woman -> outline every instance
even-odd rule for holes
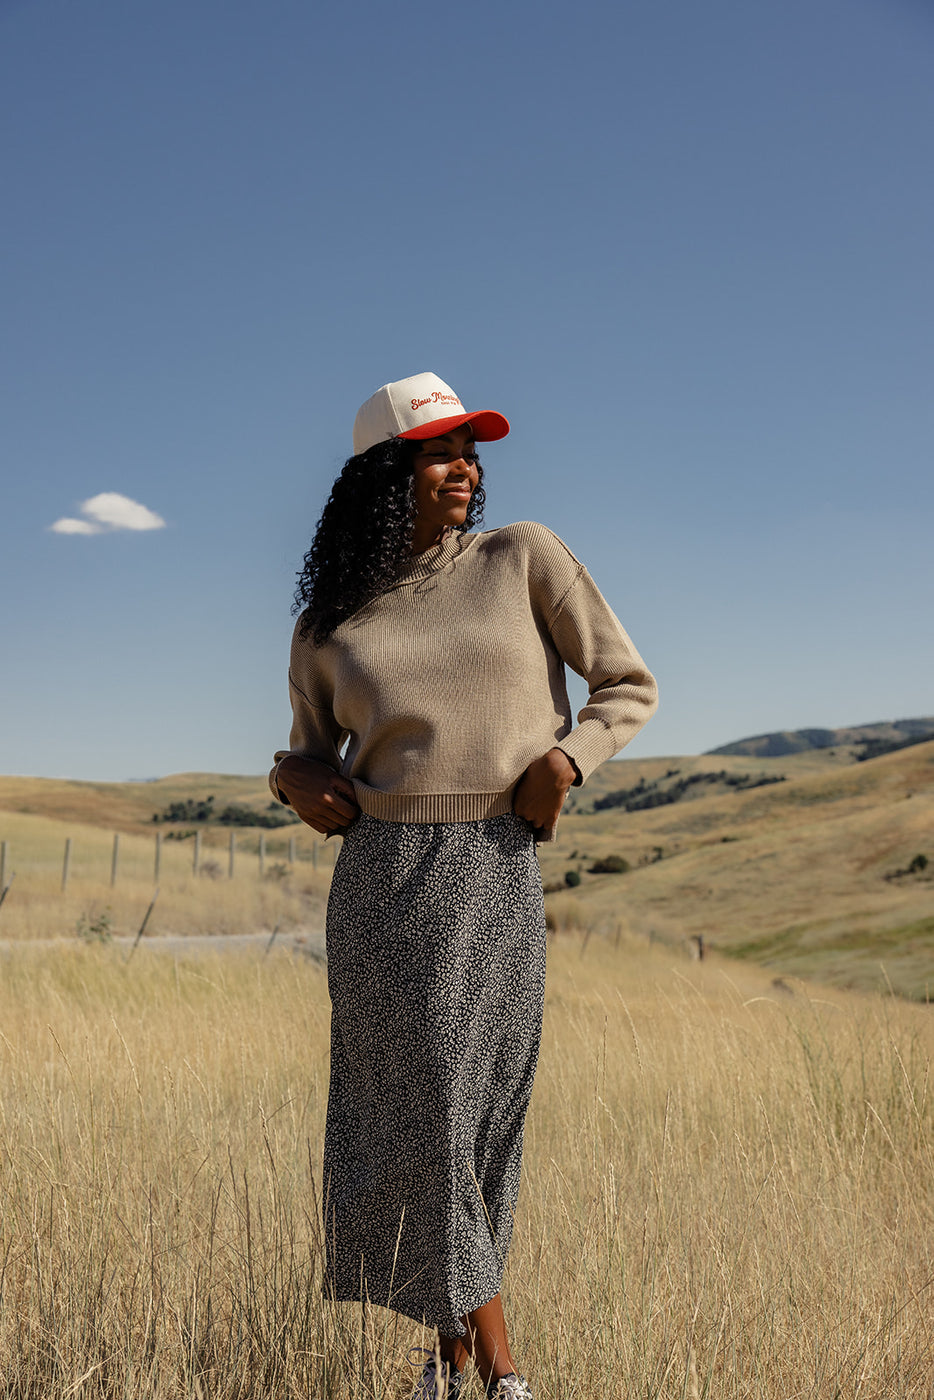
[[[584,568],[550,531],[531,522],[473,534],[485,499],[475,442],[502,439],[510,426],[498,412],[467,412],[450,387],[431,373],[385,385],[362,406],[354,426],[354,452],[334,486],[300,576],[290,672],[293,719],[289,751],[276,754],[272,790],[318,832],[346,834],[333,877],[327,920],[328,979],[332,1003],[331,1070],[324,1158],[327,1289],[335,1299],[370,1299],[438,1328],[439,1344],[425,1366],[412,1400],[454,1400],[470,1356],[496,1400],[528,1400],[531,1394],[510,1353],[499,1290],[518,1192],[523,1126],[538,1054],[544,993],[545,927],[535,841],[552,839],[566,792],[627,743],[656,708],[656,684]],[[573,728],[564,677],[565,662],[588,679],[591,698]]]

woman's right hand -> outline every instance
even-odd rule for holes
[[[280,762],[276,772],[276,784],[301,820],[320,833],[327,835],[345,830],[360,813],[352,783],[323,763],[295,755],[289,755]]]

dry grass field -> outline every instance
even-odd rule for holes
[[[0,777],[0,840],[7,843],[7,878],[16,875],[0,914],[0,940],[74,938],[77,928],[103,924],[112,935],[132,938],[139,928],[157,886],[160,894],[146,929],[146,937],[270,933],[277,928],[294,936],[320,936],[337,842],[328,843],[300,824],[264,832],[266,855],[264,874],[259,876],[259,830],[235,827],[234,879],[229,878],[229,829],[210,824],[202,832],[198,875],[193,874],[194,838],[172,839],[177,832],[193,832],[193,824],[155,825],[150,818],[172,801],[216,792],[218,805],[244,801],[259,808],[270,799],[261,780],[187,774],[151,784],[97,784]],[[62,893],[64,845],[69,837],[72,842],[67,887]],[[113,835],[120,837],[116,883],[111,885]],[[156,833],[163,834],[158,881],[155,874]],[[288,862],[290,838],[294,843],[295,865]]]
[[[546,1036],[527,1132],[525,1174],[506,1286],[517,1350],[541,1400],[742,1398],[750,1400],[928,1400],[934,1390],[934,1176],[930,1066],[934,1037],[929,1010],[886,996],[777,990],[759,969],[715,958],[698,965],[659,947],[559,934],[551,940]],[[405,1350],[424,1339],[417,1328],[382,1311],[327,1307],[320,1301],[320,1155],[326,1090],[328,1013],[325,974],[317,964],[289,953],[168,956],[145,945],[129,963],[116,946],[19,944],[3,954],[0,1014],[0,1392],[10,1400],[90,1400],[99,1397],[406,1400],[412,1383]]]
[[[934,1026],[926,999],[933,940],[930,869],[886,879],[923,851],[934,859],[934,744],[925,744],[857,765],[846,751],[768,760],[716,757],[605,764],[563,820],[557,845],[540,849],[546,884],[578,871],[580,885],[548,896],[552,934],[544,1049],[527,1130],[525,1174],[506,1286],[518,1353],[541,1400],[901,1400],[934,1398],[934,1173],[930,1076]],[[257,829],[238,830],[235,877],[227,878],[228,831],[207,826],[195,876],[192,838],[162,841],[159,901],[138,949],[130,944],[154,891],[154,811],[190,796],[265,805],[261,779],[187,775],[150,784],[83,784],[0,778],[0,833],[15,880],[0,913],[0,1395],[6,1400],[353,1400],[407,1400],[413,1382],[405,1351],[426,1337],[389,1313],[321,1303],[320,1160],[327,1078],[328,1004],[324,969],[299,953],[319,936],[334,852],[304,827],[267,831],[265,872],[259,873]],[[595,797],[670,773],[783,774],[786,782],[744,790],[705,780],[678,803],[638,812],[592,810]],[[626,874],[589,874],[594,861],[619,853],[631,863]],[[228,934],[261,934],[259,946],[234,954]],[[73,839],[68,889],[60,890],[64,837]],[[714,950],[702,963],[686,956],[699,933]],[[109,884],[113,832],[121,833],[118,880]]]

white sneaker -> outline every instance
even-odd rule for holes
[[[463,1373],[454,1365],[439,1359],[435,1353],[422,1348],[413,1348],[409,1355],[410,1359],[413,1351],[427,1355],[420,1378],[411,1396],[411,1400],[455,1400],[459,1394],[463,1380]]]
[[[524,1377],[514,1373],[510,1373],[491,1383],[486,1392],[488,1400],[534,1400],[532,1393]]]

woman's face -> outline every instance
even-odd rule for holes
[[[418,443],[414,461],[414,488],[416,507],[416,518],[413,537],[413,551],[419,553],[439,541],[446,529],[464,524],[472,495],[479,482],[478,460],[471,425],[465,424],[437,438],[426,439]]]

